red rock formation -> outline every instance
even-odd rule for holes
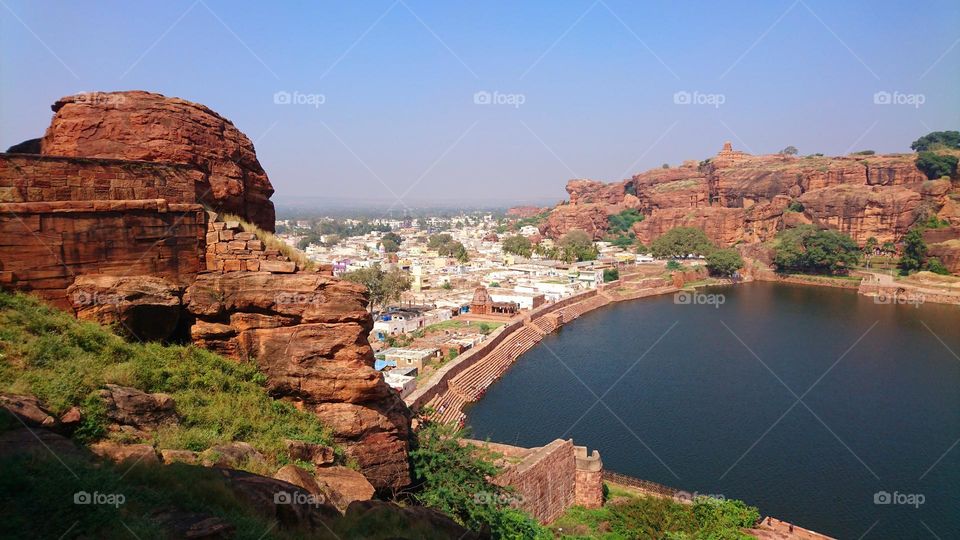
[[[550,209],[544,208],[532,206],[520,206],[509,208],[506,212],[506,216],[521,218],[528,218],[533,217]]]
[[[639,240],[647,244],[673,227],[690,226],[703,229],[711,239],[721,245],[768,240],[784,228],[809,223],[840,229],[861,243],[873,236],[880,241],[899,240],[919,217],[935,214],[951,223],[960,224],[960,188],[945,180],[927,181],[924,174],[916,168],[914,154],[876,155],[855,155],[840,157],[767,155],[755,156],[736,151],[728,144],[713,158],[701,162],[687,161],[681,167],[653,169],[633,176],[629,181],[607,184],[590,180],[572,180],[567,185],[570,201],[553,209],[541,229],[544,234],[556,238],[573,229],[583,229],[600,240],[608,229],[607,217],[626,208],[638,208],[647,218],[633,227]],[[803,212],[786,211],[794,200],[806,206]]]
[[[41,151],[46,155],[93,157],[189,164],[204,173],[195,185],[196,199],[215,209],[239,215],[269,231],[274,229],[274,208],[269,199],[274,190],[258,160],[252,142],[229,121],[205,106],[180,99],[141,91],[73,95],[62,98],[51,107],[56,113],[42,140]]]
[[[348,455],[356,460],[365,476],[378,488],[401,487],[410,483],[407,458],[410,412],[399,397],[373,368],[374,357],[366,338],[372,328],[372,321],[366,309],[365,291],[362,286],[315,273],[277,275],[264,272],[238,272],[226,274],[202,274],[187,292],[183,300],[197,320],[192,329],[192,337],[197,344],[235,358],[255,360],[268,379],[268,388],[272,395],[293,400],[316,412],[321,421],[333,429],[336,441],[344,445]]]

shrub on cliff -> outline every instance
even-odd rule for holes
[[[692,504],[686,504],[667,498],[644,496],[614,487],[616,495],[613,501],[598,509],[572,508],[550,526],[554,529],[585,531],[578,534],[585,537],[620,538],[663,538],[673,540],[711,539],[720,540],[753,538],[742,532],[742,528],[752,527],[759,518],[759,513],[756,508],[748,506],[741,501],[697,497]]]
[[[685,258],[691,255],[697,256],[706,255],[716,249],[714,245],[702,230],[694,227],[677,227],[663,234],[651,243],[650,248],[653,256],[659,258]]]
[[[832,230],[820,230],[810,224],[785,230],[777,235],[774,245],[775,256],[773,262],[778,272],[787,273],[793,272],[808,273],[845,273],[857,263],[861,254],[859,247],[848,235]]]
[[[644,215],[639,210],[633,209],[627,209],[615,214],[608,216],[609,231],[614,234],[625,233],[631,230],[632,226],[636,223],[643,221]]]
[[[471,530],[480,531],[488,527],[494,539],[545,539],[552,538],[548,531],[526,514],[510,506],[510,502],[514,500],[511,492],[489,481],[501,470],[494,462],[498,455],[485,448],[476,445],[463,443],[463,431],[452,426],[427,421],[417,433],[416,447],[410,452],[415,481],[413,497],[421,504],[441,511]]]
[[[289,457],[283,443],[284,438],[332,445],[332,437],[313,414],[299,411],[290,404],[272,399],[264,389],[265,377],[254,364],[232,361],[197,347],[130,343],[96,324],[78,321],[66,313],[46,306],[34,297],[0,291],[0,391],[37,396],[57,416],[74,406],[81,408],[84,423],[74,436],[87,441],[106,435],[102,417],[96,412],[103,407],[96,390],[109,383],[133,387],[146,392],[163,392],[173,396],[181,421],[177,425],[161,429],[149,443],[165,448],[201,451],[215,445],[235,441],[249,442],[275,465],[289,462]]]
[[[706,265],[711,274],[726,277],[733,275],[738,270],[744,266],[744,261],[735,249],[717,249],[706,256]]]
[[[933,180],[946,176],[951,177],[957,173],[958,159],[956,156],[938,154],[934,152],[925,151],[919,153],[916,163],[917,168],[924,172],[928,179]]]
[[[941,148],[956,149],[960,148],[960,131],[935,131],[921,137],[911,144],[911,149],[918,152],[922,152]]]

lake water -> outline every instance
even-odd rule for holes
[[[938,305],[880,305],[854,291],[755,282],[739,286],[702,289],[701,294],[723,294],[723,304],[676,304],[672,295],[616,304],[584,315],[548,337],[525,355],[466,412],[475,437],[524,446],[539,446],[561,436],[600,451],[606,469],[695,492],[742,499],[768,514],[840,538],[960,538],[960,311],[959,307]]]

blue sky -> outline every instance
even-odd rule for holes
[[[55,98],[82,91],[144,89],[203,103],[229,118],[252,139],[281,201],[310,197],[418,201],[492,201],[563,198],[566,180],[577,176],[615,182],[647,168],[713,155],[725,140],[753,153],[770,153],[792,144],[803,153],[840,154],[854,150],[909,151],[910,141],[931,130],[960,129],[960,2],[935,0],[920,2],[793,0],[701,2],[599,0],[506,2],[429,1],[287,2],[166,1],[161,3],[1,1],[0,6],[0,147],[43,135]],[[275,93],[286,92],[321,104],[275,104]],[[894,103],[875,104],[876,92],[889,92]]]

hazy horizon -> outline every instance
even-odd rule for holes
[[[923,8],[892,2],[834,2],[796,0],[758,4],[736,1],[695,6],[678,3],[643,5],[614,0],[555,3],[436,4],[412,0],[319,4],[303,7],[191,0],[154,5],[39,4],[12,0],[1,4],[0,148],[42,135],[52,115],[49,106],[59,97],[83,91],[143,89],[202,103],[228,118],[252,140],[274,186],[278,205],[309,200],[386,202],[398,206],[433,203],[544,204],[564,199],[566,180],[578,177],[615,182],[647,169],[712,156],[726,140],[750,153],[772,153],[792,144],[803,154],[841,155],[853,151],[908,152],[911,141],[928,132],[960,127],[960,33],[960,4],[938,0]]]

